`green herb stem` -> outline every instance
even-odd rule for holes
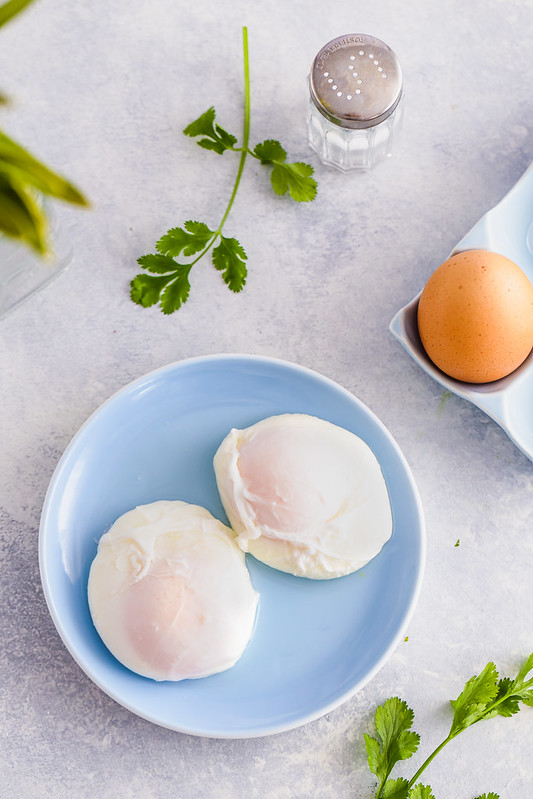
[[[450,735],[440,743],[433,751],[419,768],[409,782],[408,787],[410,788],[417,782],[421,775],[427,767],[445,746],[448,743],[456,736],[454,735]]]
[[[130,296],[134,303],[147,307],[160,303],[163,313],[168,314],[178,310],[188,298],[190,289],[189,275],[193,267],[211,250],[213,266],[220,272],[225,283],[232,292],[239,292],[244,287],[247,275],[247,254],[237,238],[223,235],[222,231],[235,201],[248,155],[271,168],[270,177],[272,188],[277,195],[287,195],[297,202],[308,202],[314,199],[317,188],[316,181],[312,178],[313,168],[303,162],[287,163],[287,153],[277,140],[267,139],[252,150],[249,146],[250,126],[250,77],[247,27],[242,27],[244,65],[244,105],[242,146],[237,146],[238,139],[217,123],[214,105],[183,129],[185,135],[196,139],[199,146],[222,155],[227,151],[239,154],[239,162],[230,197],[217,228],[213,230],[203,222],[191,218],[181,227],[173,227],[156,242],[156,253],[141,256],[137,261],[146,272],[136,275],[130,283]],[[182,255],[187,259],[186,264],[176,260]]]
[[[244,112],[243,135],[243,147],[236,150],[241,153],[237,172],[232,192],[227,206],[218,227],[204,249],[188,264],[188,274],[194,265],[209,251],[220,235],[234,203],[241,180],[246,160],[248,153],[252,154],[248,149],[250,125],[250,90],[249,67],[248,34],[247,28],[243,26],[243,47],[244,69]]]
[[[248,42],[248,32],[246,27],[243,27],[243,48],[244,70],[244,111],[243,134],[243,143],[236,178],[231,196],[217,232],[220,232],[229,214],[236,196],[243,172],[248,151],[250,124],[250,88],[249,65]]]
[[[460,728],[454,734],[450,733],[433,751],[419,768],[409,782],[409,788],[413,786],[427,767],[446,745],[467,728]],[[487,710],[487,712],[494,710],[495,705],[499,704],[499,701],[495,701]],[[483,719],[485,714],[477,720],[478,721]]]
[[[426,768],[445,746],[468,727],[461,727],[454,732],[450,732],[446,738],[442,741],[428,757],[420,767],[409,782],[410,789],[417,781]],[[487,716],[492,715],[497,707],[509,698],[510,694],[504,693],[500,698],[496,699],[489,705],[488,705],[480,716],[468,726],[472,726],[480,721],[485,720]]]

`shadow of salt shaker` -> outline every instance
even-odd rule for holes
[[[308,79],[309,95],[307,124],[309,144],[324,164],[346,171],[371,169],[392,154],[403,111],[402,69],[392,49],[377,38],[362,34],[349,34],[332,40],[321,49],[314,59]]]

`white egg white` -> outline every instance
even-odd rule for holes
[[[202,507],[183,502],[163,500],[136,508],[122,515],[100,540],[97,554],[91,566],[88,588],[89,605],[94,624],[105,645],[119,661],[132,671],[155,680],[178,680],[203,677],[231,668],[241,656],[249,641],[254,625],[258,596],[252,586],[242,550],[236,545],[234,533]]]
[[[243,430],[232,429],[220,446],[213,460],[218,488],[224,508],[242,549],[272,567],[295,575],[318,579],[339,577],[358,570],[378,554],[392,533],[392,516],[388,490],[378,461],[372,451],[362,439],[343,428],[316,417],[303,414],[282,414],[264,419]]]

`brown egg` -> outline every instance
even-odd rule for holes
[[[418,326],[422,343],[429,357],[443,372],[456,379],[467,382],[482,383],[494,381],[511,373],[526,359],[533,347],[533,286],[523,271],[511,260],[501,255],[483,250],[470,250],[455,254],[436,269],[423,289],[418,306]]]

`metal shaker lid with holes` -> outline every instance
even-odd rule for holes
[[[314,59],[309,80],[311,99],[319,111],[332,122],[345,128],[360,129],[375,126],[391,115],[399,102],[402,92],[402,70],[396,55],[386,44],[377,38],[361,34],[350,34],[333,39],[321,49]]]

